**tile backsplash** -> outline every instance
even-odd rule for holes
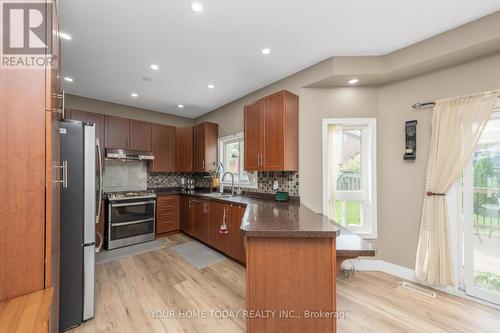
[[[286,191],[292,196],[299,196],[299,177],[298,172],[258,172],[258,189],[244,189],[248,192],[268,193],[273,194],[276,192],[273,188],[274,181],[278,181],[279,186],[277,191]],[[148,173],[148,177],[147,182],[148,188],[175,187],[180,186],[180,179],[183,177],[188,177],[192,176],[194,178],[196,187],[201,188],[208,188],[210,185],[210,180],[205,178],[206,174],[198,173],[193,174],[179,173]]]
[[[147,189],[147,181],[148,177],[147,172],[147,165],[145,161],[128,161],[106,160],[103,175],[103,188],[104,192],[132,191],[143,190]]]

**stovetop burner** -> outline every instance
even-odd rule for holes
[[[147,198],[156,198],[156,194],[152,191],[150,190],[147,190],[143,191],[131,191],[117,192],[113,192],[107,193],[107,196],[109,200],[126,200],[130,199]]]

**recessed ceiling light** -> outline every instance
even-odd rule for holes
[[[191,5],[191,9],[195,12],[199,13],[199,12],[203,11],[203,7],[202,4],[201,4],[197,2],[193,2]]]
[[[348,84],[352,85],[357,83],[360,81],[357,79],[352,79],[348,81]]]
[[[72,40],[72,36],[67,33],[63,32],[59,32],[59,36],[63,39],[68,40]]]
[[[73,82],[74,81],[73,78],[69,77],[64,77],[64,80],[68,82]]]
[[[159,66],[155,64],[151,64],[150,67],[152,70],[159,70]]]
[[[208,84],[208,88],[210,89],[214,89],[216,87],[212,84]]]
[[[137,98],[139,95],[136,93],[131,93],[131,97]]]
[[[178,104],[178,108],[184,108],[184,105],[182,104]]]
[[[262,54],[267,55],[271,53],[271,50],[269,48],[265,48],[261,50]]]
[[[142,80],[149,82],[153,81],[152,80],[152,78],[147,76],[142,76]]]

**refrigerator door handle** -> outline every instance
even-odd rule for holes
[[[102,153],[99,138],[96,138],[96,144],[98,156],[99,166],[99,197],[97,203],[98,204],[96,218],[96,224],[100,223],[99,222],[101,211],[101,205],[103,194],[103,178],[102,157]]]

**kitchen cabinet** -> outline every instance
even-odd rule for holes
[[[111,116],[105,116],[105,147],[109,148],[128,149],[129,145],[130,127],[130,123],[129,119],[122,118]]]
[[[45,12],[42,21],[52,23],[45,25],[47,36],[52,36],[52,53],[44,56],[56,55],[54,66],[29,70],[22,68],[1,70],[0,81],[0,124],[1,150],[0,187],[3,193],[0,214],[0,271],[0,301],[6,300],[45,289],[54,288],[54,300],[52,310],[57,309],[57,304],[59,285],[59,208],[60,182],[59,125],[63,112],[64,98],[61,88],[60,43],[58,29],[58,11],[59,1],[51,1],[53,12]],[[57,330],[57,313],[53,313],[50,322],[51,329]],[[44,5],[50,1],[38,1]],[[16,315],[9,318],[21,318]]]
[[[193,171],[196,172],[207,172],[214,168],[217,164],[218,138],[218,124],[208,122],[204,122],[194,126],[194,148]]]
[[[209,208],[209,204],[207,200],[190,199],[190,215],[191,235],[196,238],[203,242],[207,243],[208,239],[208,226]]]
[[[262,122],[262,117],[263,103],[261,99],[252,104],[245,106],[244,113],[244,167],[246,171],[258,171],[260,166],[260,158],[262,154],[262,137],[263,133]]]
[[[94,123],[95,127],[96,139],[99,139],[99,143],[102,150],[105,146],[104,142],[105,136],[105,116],[101,114],[97,114],[95,113],[77,110],[67,110],[66,112],[67,118],[84,122],[90,123]],[[101,161],[104,168],[104,151],[101,152],[102,161]],[[98,167],[98,161],[96,161],[96,167]]]
[[[143,151],[151,151],[151,123],[112,116],[105,116],[105,147],[108,148],[127,149]]]
[[[190,209],[190,202],[191,198],[182,196],[180,200],[180,207],[181,227],[181,231],[187,233],[185,234],[191,235],[191,230]]]
[[[231,205],[230,217],[228,226],[227,241],[227,248],[225,252],[231,257],[241,262],[242,263],[246,263],[245,245],[244,234],[240,228],[245,211],[247,207],[235,205]]]
[[[221,227],[224,223],[224,221],[227,226],[229,223],[231,212],[231,205],[219,202],[211,201],[209,207],[209,217],[208,240],[208,244],[213,247],[222,252],[226,252],[228,247],[228,234],[220,233]]]
[[[129,149],[134,150],[145,151],[150,152],[152,149],[152,138],[151,134],[152,128],[152,123],[136,120],[130,120],[130,131]]]
[[[152,145],[152,152],[156,159],[150,162],[150,171],[155,172],[175,172],[175,135],[176,130],[175,127],[157,124],[152,124],[152,133],[151,137]]]
[[[180,197],[177,195],[171,195],[165,196],[161,195],[157,197],[156,226],[156,235],[177,231],[180,229]]]
[[[244,168],[248,171],[298,171],[298,96],[286,90],[282,90],[244,107],[244,135],[245,145]]]
[[[175,144],[175,172],[193,172],[193,130],[192,126],[187,128],[176,128],[175,135],[176,135]]]

